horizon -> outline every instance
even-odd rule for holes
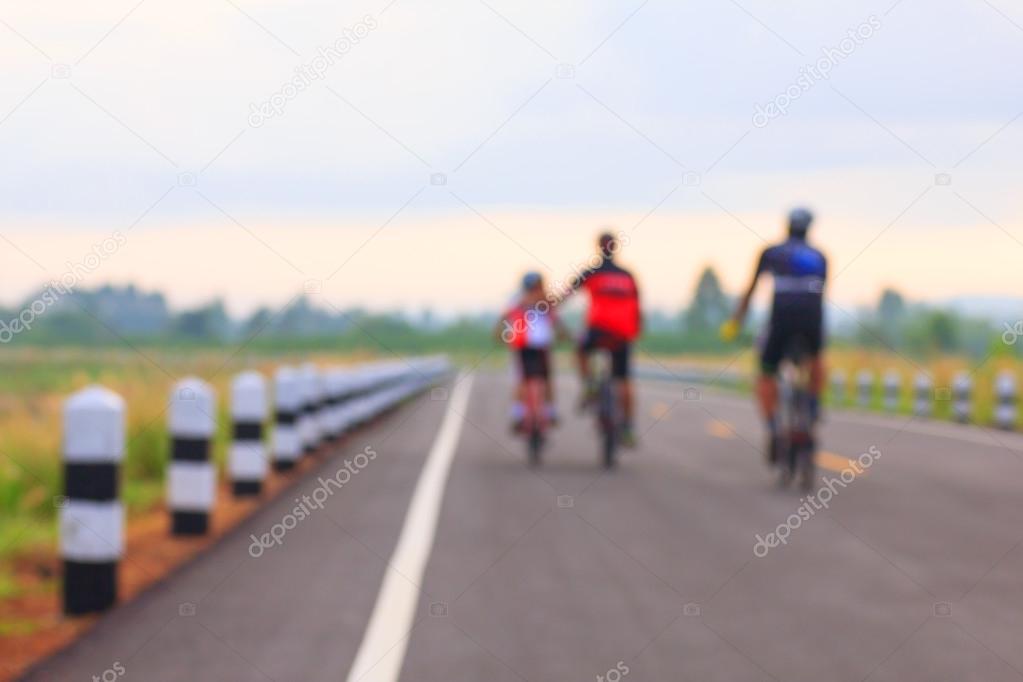
[[[427,316],[435,323],[448,324],[500,314],[517,295],[517,290],[511,290],[504,301],[472,308],[438,309],[429,305],[378,307],[366,306],[356,301],[341,308],[324,299],[316,287],[320,283],[314,280],[307,282],[307,288],[297,292],[279,309],[265,302],[243,310],[234,310],[223,297],[215,297],[198,301],[191,305],[176,305],[161,288],[147,288],[133,282],[119,283],[101,283],[94,286],[64,285],[59,279],[39,285],[28,297],[10,304],[0,301],[0,309],[9,312],[19,306],[27,309],[33,301],[52,295],[55,304],[65,295],[95,295],[108,292],[120,294],[132,291],[138,299],[158,297],[171,317],[221,304],[232,323],[239,324],[264,311],[279,315],[302,301],[313,310],[335,319],[357,311],[371,316],[396,317],[416,326]],[[979,296],[961,295],[944,299],[916,299],[895,288],[888,288],[876,299],[847,309],[825,300],[828,327],[854,328],[863,317],[877,313],[883,295],[891,291],[901,296],[908,310],[926,310],[946,312],[993,324],[1016,318],[1014,314],[1006,316],[1008,308],[1023,305],[1023,296]],[[696,287],[695,281],[689,297],[675,306],[645,306],[645,314],[679,322],[691,306]],[[750,310],[751,319],[759,322],[770,310],[769,301],[754,300]],[[575,316],[584,315],[582,299],[573,297],[558,304],[568,309],[565,314]],[[722,287],[722,294],[733,303],[742,292]],[[849,318],[836,323],[835,317],[840,315]],[[716,269],[709,264],[706,268],[717,275]]]
[[[190,308],[220,297],[234,315],[244,315],[262,305],[281,306],[314,281],[335,308],[362,306],[372,310],[432,308],[456,313],[502,306],[525,270],[540,269],[551,282],[564,278],[594,253],[592,242],[601,224],[595,214],[550,217],[482,212],[444,222],[442,230],[401,215],[377,227],[321,224],[300,228],[281,228],[254,223],[207,226],[133,228],[109,232],[77,230],[7,231],[0,233],[9,248],[3,261],[8,275],[0,303],[14,306],[74,265],[82,265],[98,246],[119,234],[118,243],[81,277],[79,286],[128,285],[164,292],[174,308]],[[810,237],[830,257],[829,302],[840,307],[872,306],[884,290],[893,287],[909,299],[935,303],[960,298],[1011,298],[1014,248],[1003,248],[1012,240],[993,226],[984,227],[986,238],[973,240],[973,249],[982,256],[962,263],[962,237],[957,230],[933,230],[925,240],[919,235],[928,228],[910,221],[883,234],[884,248],[864,247],[857,231],[842,223],[829,237],[825,215]],[[784,233],[779,217],[764,215],[707,214],[683,217],[656,214],[608,214],[628,241],[619,260],[637,274],[647,307],[673,310],[685,305],[703,267],[714,267],[728,293],[737,294],[747,283],[757,256],[767,241],[780,241]],[[935,264],[951,258],[957,261],[952,273]],[[757,302],[768,301],[770,286],[758,290]],[[547,225],[565,225],[558,233]]]

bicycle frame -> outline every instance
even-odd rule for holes
[[[809,357],[796,352],[793,356],[787,355],[783,360],[779,369],[779,412],[777,453],[781,485],[785,486],[799,475],[802,488],[806,490],[811,488],[815,479],[815,447],[814,426],[811,411],[811,362]]]

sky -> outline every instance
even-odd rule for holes
[[[0,1],[0,303],[9,305],[84,261],[96,245],[117,234],[116,247],[80,277],[83,286],[130,282],[165,291],[179,307],[223,296],[239,314],[261,303],[283,304],[305,289],[335,305],[473,310],[501,304],[525,269],[538,269],[559,280],[591,255],[594,235],[606,225],[628,236],[622,260],[637,272],[649,304],[675,309],[686,302],[702,266],[715,265],[729,291],[742,287],[761,247],[783,235],[785,212],[796,203],[810,205],[818,215],[814,238],[832,259],[829,297],[839,306],[869,303],[888,285],[919,299],[1018,294],[1023,244],[1018,150],[1023,149],[1023,8],[1003,0],[891,0],[854,3],[635,0],[623,1],[392,0],[345,2],[245,0],[94,0],[89,3]]]

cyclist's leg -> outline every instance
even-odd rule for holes
[[[822,324],[823,320],[820,316],[816,316],[812,319],[810,328],[807,333],[808,351],[811,355],[810,362],[811,417],[815,422],[819,419],[820,407],[820,399],[825,384],[826,374],[823,355],[824,344]]]
[[[589,357],[594,348],[594,330],[586,329],[577,346],[577,364],[580,377],[584,385],[588,385],[590,381],[591,377]]]
[[[596,347],[598,339],[598,330],[590,328],[585,332],[577,347],[577,358],[579,373],[582,384],[582,396],[580,402],[580,409],[591,403],[595,397],[595,382],[590,367],[590,356]]]
[[[542,377],[536,376],[532,376],[527,379],[526,404],[526,418],[524,424],[528,433],[546,423],[546,416],[544,413],[544,401],[545,383]]]
[[[810,358],[810,375],[811,385],[810,387],[812,394],[818,397],[821,395],[825,381],[826,372],[822,352]]]
[[[580,378],[584,384],[588,382],[590,374],[589,363],[589,351],[581,342],[576,349],[577,367]]]
[[[777,437],[779,428],[777,414],[779,395],[777,376],[779,366],[784,355],[789,338],[787,326],[782,319],[772,315],[768,336],[761,353],[760,362],[760,373],[757,380],[756,393],[758,404],[768,432],[766,452],[768,460],[772,464],[777,461]]]
[[[789,334],[783,319],[774,316],[771,321],[767,339],[763,347],[760,358],[760,372],[757,382],[756,392],[761,414],[769,428],[773,428],[776,418],[778,398],[777,373],[789,339]]]
[[[545,350],[533,348],[527,348],[522,350],[524,382],[526,387],[525,394],[525,411],[526,425],[531,428],[535,425],[533,420],[545,420],[544,412],[547,380]]]
[[[516,353],[516,372],[518,376],[518,381],[515,389],[514,398],[511,410],[511,426],[513,431],[518,431],[521,427],[525,417],[527,393],[527,361],[525,349],[519,349]]]
[[[542,355],[541,372],[542,378],[544,385],[544,404],[545,416],[548,421],[556,424],[558,420],[551,369],[551,358],[549,349],[545,349],[541,351]]]
[[[778,389],[776,377],[776,368],[770,372],[762,371],[757,380],[757,397],[761,415],[767,424],[771,425],[776,419],[778,396]]]

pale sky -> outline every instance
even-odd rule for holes
[[[323,280],[323,294],[336,306],[475,309],[500,305],[524,269],[536,267],[559,277],[588,256],[598,228],[609,224],[631,235],[623,260],[639,274],[648,302],[673,309],[684,303],[703,264],[715,264],[730,290],[740,288],[763,241],[781,237],[783,214],[795,203],[808,203],[819,215],[815,239],[832,257],[832,300],[851,305],[871,300],[888,284],[916,298],[1015,294],[1020,291],[1023,233],[1020,200],[1023,97],[1023,7],[1001,0],[887,0],[845,4],[756,0],[609,2],[589,0],[528,3],[494,0],[319,2],[236,0],[94,0],[88,3],[0,1],[0,302],[8,305],[84,258],[93,244],[119,229],[127,241],[84,279],[84,285],[131,282],[166,291],[177,306],[224,296],[238,313],[260,302],[284,303],[309,280]],[[316,68],[317,50],[357,31],[362,37],[272,116],[252,126],[252,107],[278,93],[299,68]],[[783,115],[755,126],[754,113],[793,86],[798,92]],[[802,69],[831,53],[831,77],[800,82]],[[843,44],[849,29],[870,34]]]

